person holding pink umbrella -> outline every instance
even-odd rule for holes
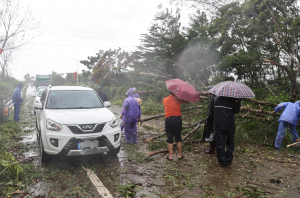
[[[165,129],[167,137],[167,146],[169,154],[166,158],[167,160],[172,161],[173,159],[173,145],[174,137],[176,143],[178,154],[178,159],[180,160],[184,158],[181,152],[182,148],[181,130],[182,130],[181,108],[181,104],[191,102],[200,102],[200,95],[192,85],[179,79],[173,79],[165,82],[169,91],[169,97],[164,98],[163,102],[165,110]]]
[[[186,101],[179,99],[176,95],[175,97],[174,93],[169,90],[169,96],[165,98],[164,98],[163,102],[165,110],[165,129],[167,137],[167,147],[169,154],[166,158],[167,160],[172,161],[173,161],[173,155],[172,157],[173,151],[173,145],[174,137],[176,143],[178,155],[178,159],[183,159],[184,157],[181,152],[182,148],[182,143],[181,132],[182,128],[181,109],[181,104],[185,103]]]

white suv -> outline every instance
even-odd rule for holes
[[[116,118],[112,112],[108,109],[106,107],[110,106],[110,102],[105,102],[103,103],[97,93],[92,89],[87,87],[69,86],[59,86],[53,87],[49,86],[43,93],[40,104],[39,102],[35,107],[36,111],[36,124],[38,140],[40,144],[41,156],[42,163],[48,161],[52,155],[70,156],[96,154],[106,152],[112,154],[119,154],[120,148],[121,130]]]

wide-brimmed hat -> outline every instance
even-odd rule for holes
[[[140,105],[142,104],[142,100],[139,98],[135,98],[137,101],[139,106]]]

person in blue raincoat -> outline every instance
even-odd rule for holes
[[[122,119],[124,123],[124,129],[125,139],[127,143],[137,143],[137,122],[140,118],[141,117],[141,113],[139,110],[139,106],[137,101],[134,97],[134,92],[132,88],[130,88],[127,93],[128,98],[126,99],[125,100],[122,109],[120,119]]]
[[[19,115],[20,109],[20,105],[23,104],[23,99],[21,97],[21,89],[23,85],[21,82],[20,82],[17,87],[14,91],[12,95],[12,101],[14,104],[14,121],[19,122]]]
[[[134,87],[133,86],[134,96],[136,98],[140,98],[140,97],[136,92],[136,88]]]
[[[300,101],[298,101],[294,103],[290,102],[285,102],[281,103],[276,107],[275,108],[274,112],[277,112],[283,108],[285,108],[280,117],[278,121],[279,125],[277,135],[275,140],[275,144],[274,148],[276,149],[280,149],[282,145],[282,141],[285,135],[285,129],[288,127],[292,137],[294,143],[299,140],[299,136],[296,130],[296,126],[299,120],[300,114]]]

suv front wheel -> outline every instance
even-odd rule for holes
[[[48,162],[51,158],[52,156],[48,154],[44,151],[42,139],[41,135],[39,132],[40,138],[39,137],[40,147],[40,152],[41,162],[43,163]]]
[[[120,152],[121,144],[119,147],[113,150],[107,152],[109,153],[106,154],[111,155],[116,155]]]

